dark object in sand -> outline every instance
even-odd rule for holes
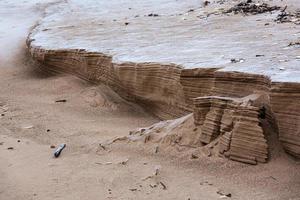
[[[296,41],[298,42],[290,42],[288,46],[290,47],[291,46],[300,46],[300,42]]]
[[[248,14],[256,15],[257,14],[278,10],[282,7],[276,6],[271,6],[265,3],[259,4],[261,3],[255,3],[251,0],[249,0],[245,2],[242,2],[234,6],[226,11],[224,12],[227,13],[231,13],[233,12],[235,14],[241,13]]]
[[[165,190],[167,189],[166,185],[162,182],[158,182],[162,185],[164,191]]]
[[[57,103],[64,102],[68,101],[65,99],[60,99],[62,100],[58,100],[54,101]]]
[[[151,13],[147,15],[150,17],[158,17],[160,15],[157,14]]]
[[[59,157],[62,151],[66,146],[66,144],[60,144],[62,145],[58,145],[60,146],[55,150],[54,155],[56,158]]]
[[[203,4],[204,7],[209,5],[210,3],[210,1],[204,1]]]
[[[290,23],[288,22],[294,23],[298,25],[300,24],[300,10],[298,10],[293,13],[291,13],[286,11],[287,6],[285,6],[283,10],[279,13],[275,20],[275,22],[280,23]]]

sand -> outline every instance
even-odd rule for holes
[[[0,5],[0,24],[1,28],[0,41],[5,46],[0,49],[0,112],[5,115],[0,117],[0,200],[35,199],[73,199],[219,199],[300,199],[300,167],[299,163],[279,150],[274,158],[269,163],[253,166],[226,160],[221,158],[207,157],[192,159],[184,152],[174,148],[170,154],[161,152],[156,153],[149,148],[120,142],[105,150],[99,147],[99,143],[115,137],[128,135],[129,131],[139,127],[149,126],[159,120],[146,112],[140,107],[132,103],[127,102],[105,86],[93,85],[70,75],[53,75],[42,73],[29,57],[25,45],[25,40],[30,29],[42,14],[43,5],[36,1],[20,1],[8,2],[3,1]],[[49,146],[56,145],[66,142],[67,146],[58,159],[53,158],[53,150]],[[158,174],[145,180],[145,177],[152,176],[157,168]],[[66,102],[58,103],[54,101],[66,98]],[[231,193],[231,198],[223,195]]]

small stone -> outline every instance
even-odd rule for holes
[[[210,1],[204,1],[203,4],[204,7],[209,5],[210,3]]]
[[[130,159],[126,159],[126,160],[120,162],[120,164],[125,165],[126,165],[129,160]]]
[[[157,145],[155,148],[155,151],[153,152],[158,153],[159,151],[159,147]]]
[[[150,184],[149,186],[152,188],[158,187],[157,186],[155,183],[154,185]]]
[[[11,147],[6,148],[9,150],[13,150],[15,148]]]
[[[198,156],[194,154],[191,154],[191,159],[198,159]]]
[[[54,149],[55,147],[55,145],[51,145],[50,148]]]

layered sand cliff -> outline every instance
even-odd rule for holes
[[[228,1],[225,5],[216,3],[206,6],[197,1],[189,1],[181,2],[169,0],[159,1],[113,1],[101,2],[89,0],[89,3],[72,0],[48,8],[44,17],[28,37],[27,44],[33,58],[42,64],[42,68],[47,71],[69,73],[95,83],[104,83],[109,86],[125,99],[136,102],[163,120],[178,118],[193,113],[194,126],[201,130],[194,144],[206,145],[218,138],[219,154],[234,160],[254,164],[267,161],[269,157],[269,134],[276,134],[286,152],[300,159],[300,82],[299,59],[300,51],[298,45],[288,45],[300,38],[299,25],[292,23],[278,23],[274,21],[280,10],[254,15],[243,16],[231,14],[224,14],[224,10],[234,5],[235,2]],[[287,5],[300,6],[296,1],[286,1]],[[283,6],[282,2],[273,1],[276,5]]]

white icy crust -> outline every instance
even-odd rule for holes
[[[184,68],[223,68],[219,70],[245,72],[265,75],[271,77],[272,81],[300,82],[300,47],[287,47],[290,42],[299,41],[300,33],[300,26],[292,23],[277,24],[274,20],[279,12],[245,16],[240,15],[211,15],[207,18],[198,18],[217,10],[221,7],[231,6],[235,3],[230,1],[225,5],[213,4],[203,8],[201,1],[197,0],[108,0],[68,0],[48,8],[45,16],[30,37],[34,40],[31,45],[53,50],[58,49],[84,49],[104,53],[113,56],[113,62],[119,63],[126,62],[145,62],[174,63],[180,65]],[[292,9],[300,8],[300,1],[288,0],[284,1],[274,0],[271,4],[282,6],[287,4],[292,5]],[[230,63],[232,58],[238,59],[243,58],[242,62]],[[157,17],[148,17],[151,13],[160,15]],[[259,58],[255,55],[265,55]],[[130,24],[125,25],[126,21]],[[191,9],[195,10],[189,13]]]

